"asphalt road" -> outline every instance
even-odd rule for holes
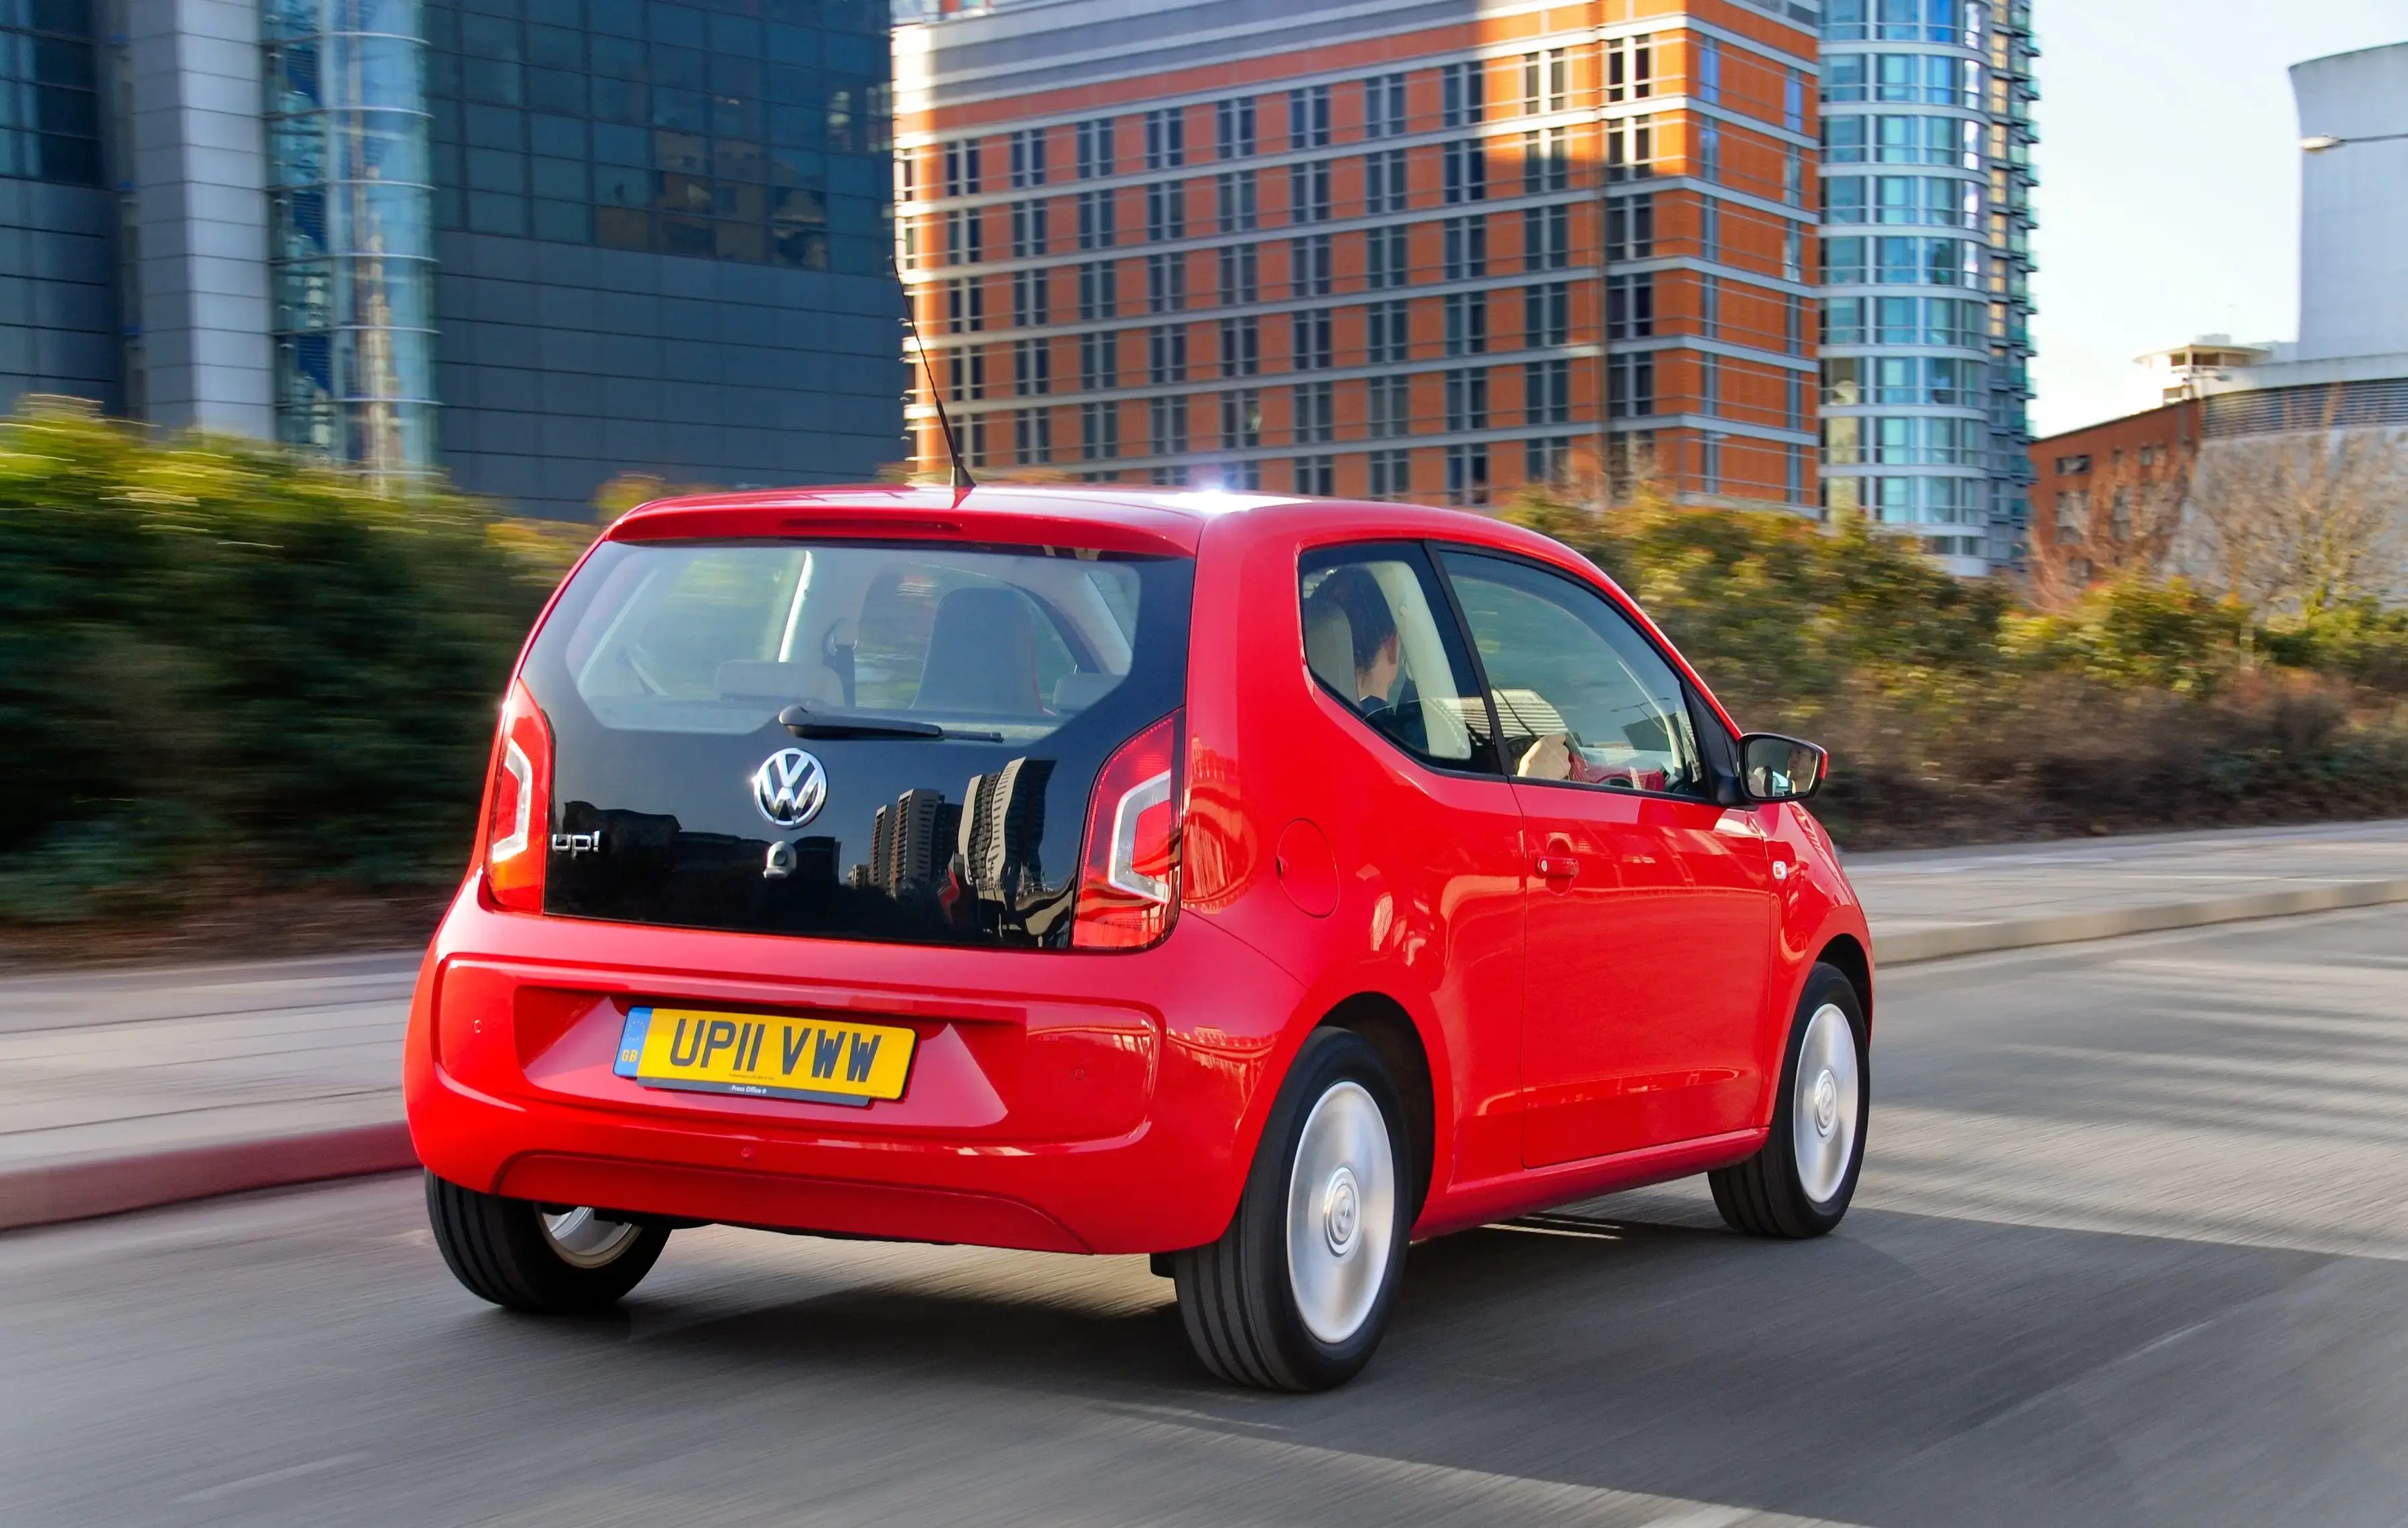
[[[1697,1528],[1800,1517],[1868,1523],[2401,1523],[2408,1515],[2408,908],[2397,907],[1916,966],[1888,978],[1876,1019],[1873,1155],[1857,1207],[1837,1235],[1813,1245],[1752,1244],[1720,1231],[1698,1184],[1598,1202],[1572,1219],[1469,1233],[1415,1249],[1398,1325],[1364,1377],[1331,1395],[1270,1398],[1216,1389],[1187,1359],[1163,1282],[1142,1262],[818,1241],[715,1229],[682,1234],[621,1317],[548,1323],[492,1312],[453,1286],[426,1237],[414,1179],[372,1179],[0,1236],[0,1521],[11,1524],[1434,1523],[1661,1522]]]

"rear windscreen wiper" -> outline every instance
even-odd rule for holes
[[[779,714],[778,722],[796,737],[825,738],[859,737],[999,742],[1004,740],[1001,733],[949,729],[931,722],[857,712],[824,710],[798,704],[787,707]]]

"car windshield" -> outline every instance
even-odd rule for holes
[[[563,653],[577,692],[605,728],[655,732],[752,732],[789,705],[871,721],[886,718],[1016,743],[1039,740],[1113,691],[1130,673],[1143,582],[1139,563],[1038,550],[858,544],[752,543],[605,547],[600,588],[579,614]]]

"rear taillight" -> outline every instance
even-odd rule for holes
[[[1173,712],[1124,745],[1102,765],[1087,818],[1072,944],[1079,949],[1132,950],[1152,946],[1167,935],[1177,910],[1182,773],[1179,765],[1180,713]]]
[[[550,793],[552,766],[552,741],[548,722],[523,682],[514,679],[502,712],[485,811],[482,861],[488,890],[494,901],[506,909],[541,911],[545,864],[550,835]]]

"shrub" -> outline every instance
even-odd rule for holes
[[[0,424],[0,918],[62,920],[235,881],[325,878],[367,884],[439,881],[456,874],[467,845],[497,698],[517,648],[554,576],[514,549],[508,529],[476,503],[438,491],[391,495],[258,445],[199,437],[150,446],[131,430],[69,412],[27,412]]]

